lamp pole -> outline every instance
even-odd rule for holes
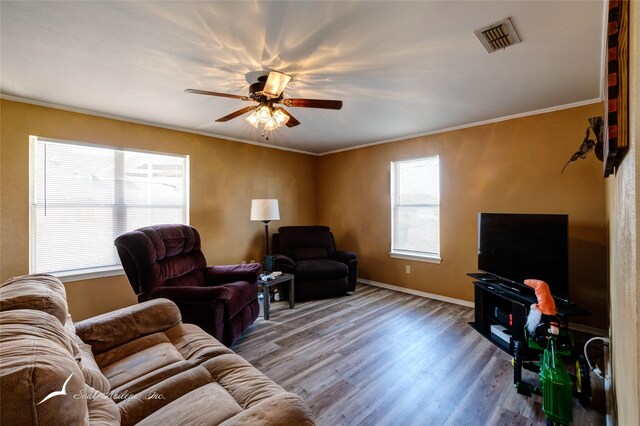
[[[265,228],[265,248],[266,246],[265,256],[269,255],[269,250],[268,231],[268,223],[271,221],[267,220],[264,220]]]

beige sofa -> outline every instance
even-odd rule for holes
[[[45,275],[32,275],[13,278],[0,286],[0,424],[5,425],[40,424],[44,425],[117,424],[166,425],[313,425],[314,421],[308,408],[299,396],[287,392],[240,357],[196,326],[182,323],[179,311],[174,303],[165,299],[157,299],[102,315],[74,324],[68,312],[64,287],[56,278]]]

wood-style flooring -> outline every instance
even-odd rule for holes
[[[529,398],[517,394],[512,383],[511,357],[489,342],[467,324],[473,317],[473,309],[444,302],[360,284],[353,295],[338,298],[299,303],[291,310],[286,302],[273,302],[269,322],[260,318],[232,348],[261,371],[286,389],[300,395],[311,408],[319,425],[545,425],[540,396]],[[601,392],[588,411],[574,402],[574,425],[605,425],[604,397]]]

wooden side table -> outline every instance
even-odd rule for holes
[[[294,275],[284,273],[274,279],[266,281],[258,281],[262,284],[263,290],[264,316],[264,320],[269,320],[270,301],[269,294],[269,288],[282,283],[289,282],[289,308],[292,309],[294,308]]]

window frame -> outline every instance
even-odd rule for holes
[[[389,255],[393,258],[418,261],[438,264],[442,262],[441,253],[441,237],[440,199],[441,199],[439,190],[438,204],[430,203],[408,203],[406,204],[396,203],[397,184],[397,172],[396,165],[403,163],[407,163],[432,159],[437,159],[438,163],[438,188],[440,189],[440,156],[436,154],[428,156],[395,161],[390,161],[390,192],[391,238]],[[421,251],[404,250],[395,248],[395,228],[396,212],[398,206],[405,207],[438,207],[438,232],[439,240],[437,253]]]
[[[190,216],[190,156],[186,154],[181,154],[114,146],[40,136],[30,135],[29,140],[29,273],[44,273],[52,275],[58,278],[63,282],[69,282],[122,275],[125,275],[121,264],[110,266],[46,272],[36,272],[36,245],[33,241],[36,237],[36,221],[35,217],[36,203],[36,181],[35,177],[36,169],[36,146],[39,141],[67,145],[72,145],[84,147],[106,149],[113,151],[130,152],[135,152],[163,156],[184,158],[184,223],[188,225]]]

